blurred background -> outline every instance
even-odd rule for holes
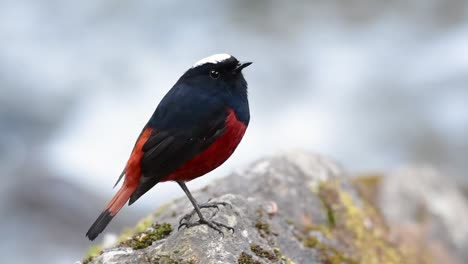
[[[81,259],[90,244],[83,235],[115,191],[112,187],[125,164],[135,139],[160,100],[182,73],[196,61],[211,54],[228,52],[239,59],[255,62],[244,72],[249,84],[251,124],[241,145],[231,159],[218,170],[190,184],[190,188],[196,188],[264,156],[292,149],[302,149],[331,156],[352,172],[385,171],[404,164],[427,163],[442,170],[461,185],[467,185],[468,179],[468,1],[458,0],[371,1],[367,0],[332,1],[204,1],[200,2],[92,0],[74,1],[42,0],[0,0],[0,166],[2,181],[0,188],[0,255],[3,263],[69,263]],[[158,186],[131,208],[125,207],[107,231],[116,232],[170,199],[184,195],[175,183],[165,183]]]

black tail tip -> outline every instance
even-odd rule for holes
[[[113,214],[112,216],[109,210],[104,210],[92,225],[86,234],[86,238],[87,237],[92,241],[96,239],[99,235],[107,226],[113,218]]]

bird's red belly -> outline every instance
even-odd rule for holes
[[[233,111],[229,109],[229,113],[226,120],[226,128],[224,134],[217,139],[210,147],[187,162],[175,171],[163,179],[162,181],[189,181],[201,176],[213,170],[225,162],[232,154],[240,142],[246,130],[246,126],[243,122],[238,121]]]

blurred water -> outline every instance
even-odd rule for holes
[[[123,167],[136,137],[162,97],[184,71],[200,58],[219,52],[227,52],[254,63],[246,72],[249,87],[252,121],[244,140],[229,162],[208,176],[195,181],[191,186],[196,187],[264,155],[295,148],[328,154],[353,171],[384,170],[404,163],[425,162],[441,167],[460,179],[467,181],[468,129],[468,52],[468,1],[405,1],[379,2],[359,0],[351,1],[299,1],[295,4],[279,1],[196,2],[183,4],[172,1],[80,1],[76,2],[3,0],[0,4],[0,165],[5,180],[0,190],[5,199],[0,211],[15,208],[23,214],[12,213],[10,224],[0,224],[5,229],[32,230],[39,229],[52,230],[50,226],[35,225],[33,221],[15,221],[29,211],[20,198],[26,193],[54,193],[42,206],[59,207],[53,217],[64,217],[69,209],[79,207],[81,203],[96,203],[77,217],[84,227],[88,225],[113,193],[112,186]],[[65,243],[54,243],[58,237],[38,235],[46,240],[43,250],[33,247],[38,240],[30,239],[31,254],[18,258],[20,247],[12,251],[9,243],[1,243],[0,253],[7,252],[17,258],[15,263],[28,263],[40,250],[43,254],[35,262],[66,263],[79,258],[88,243],[84,239],[85,227],[65,234],[73,237]],[[147,211],[182,193],[175,184],[167,183],[158,186],[134,206],[136,210]],[[73,197],[47,187],[58,178],[74,188],[61,185],[60,189],[80,188]],[[68,248],[65,255],[53,257],[53,251]],[[40,168],[44,179],[35,177],[35,168]],[[24,234],[6,236],[21,241]],[[55,199],[64,199],[63,205],[51,204]],[[124,210],[122,214],[142,214],[131,210]],[[59,227],[65,230],[70,224],[65,223]],[[42,213],[33,211],[30,216]]]

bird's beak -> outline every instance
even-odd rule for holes
[[[252,64],[252,62],[240,62],[234,70],[234,72],[238,73],[242,71],[242,69],[243,69]]]

